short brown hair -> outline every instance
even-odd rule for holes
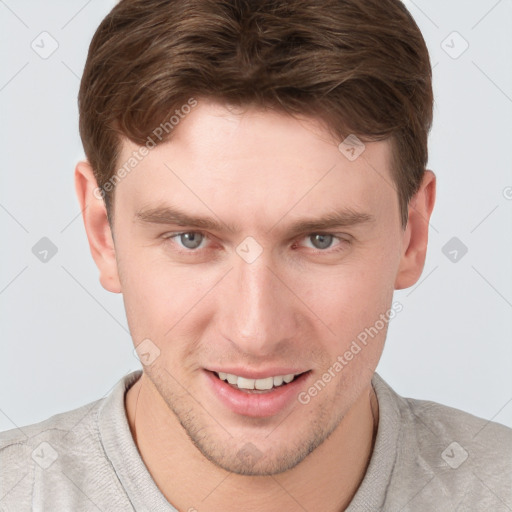
[[[156,127],[192,98],[208,98],[235,105],[277,109],[292,114],[309,115],[323,120],[340,141],[350,133],[364,141],[390,139],[393,150],[392,174],[398,195],[403,228],[407,225],[409,200],[419,188],[428,159],[427,139],[432,123],[433,99],[431,69],[427,47],[418,27],[401,0],[121,0],[100,24],[91,42],[79,92],[80,133],[85,152],[101,189],[115,173],[122,135],[137,144],[144,144]],[[111,220],[114,191],[102,194]],[[170,140],[171,130],[156,143]]]

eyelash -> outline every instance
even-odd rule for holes
[[[338,239],[340,243],[333,248],[321,249],[311,249],[316,253],[330,254],[346,250],[346,245],[352,242],[346,238],[343,238],[333,233],[318,232],[314,232],[302,237],[307,238],[314,235],[329,235]],[[200,231],[182,231],[180,232],[175,232],[167,233],[161,237],[167,242],[184,234],[199,234],[205,237],[201,243],[209,238],[206,234]],[[182,254],[192,255],[201,253],[205,248],[189,249],[180,247],[178,252]]]

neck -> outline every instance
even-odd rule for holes
[[[248,512],[265,510],[269,512],[315,510],[334,512],[343,510],[348,506],[363,478],[371,456],[378,423],[378,403],[371,385],[362,393],[329,438],[294,468],[281,474],[266,476],[244,476],[230,473],[207,460],[193,444],[173,414],[159,395],[148,378],[144,375],[127,391],[125,399],[126,412],[132,435],[144,462],[157,486],[169,502],[178,510],[222,510],[226,512],[237,512],[241,509],[232,496],[244,496],[244,511]]]

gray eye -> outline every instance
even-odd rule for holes
[[[193,232],[188,232],[182,233],[179,235],[180,242],[184,245],[183,246],[189,249],[197,249],[200,245],[204,237],[201,233]]]
[[[318,249],[324,249],[329,248],[332,243],[333,239],[333,235],[327,234],[314,234],[309,237],[314,247]]]

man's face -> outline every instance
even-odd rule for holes
[[[142,342],[152,361],[143,369],[157,391],[205,457],[229,471],[246,474],[274,474],[294,467],[329,436],[368,386],[384,345],[387,323],[355,349],[353,340],[389,312],[403,245],[397,194],[392,185],[389,142],[368,143],[362,155],[351,161],[322,126],[311,119],[298,120],[282,114],[249,109],[242,113],[202,100],[174,129],[172,140],[153,149],[115,189],[114,233],[116,256],[129,326],[136,346]],[[171,211],[209,220],[211,225],[172,221]],[[299,222],[316,222],[336,214],[344,218],[336,225],[307,225],[297,228]],[[137,147],[125,141],[118,164],[127,161]],[[302,374],[292,382],[278,386],[281,375]],[[267,390],[238,389],[254,384]],[[229,373],[234,385],[219,379]],[[327,371],[332,378],[317,383]],[[353,357],[348,360],[343,355],[352,348]]]

